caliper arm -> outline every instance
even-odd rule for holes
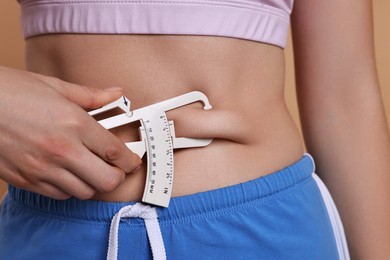
[[[170,119],[169,124],[170,130],[172,138],[173,145],[173,149],[188,148],[203,147],[209,145],[212,141],[214,139],[202,139],[196,138],[176,137],[175,133],[174,122]],[[145,130],[142,126],[140,127],[139,128],[139,133],[141,141],[131,142],[125,143],[128,148],[133,152],[137,154],[142,158],[144,155],[146,151],[146,139]]]

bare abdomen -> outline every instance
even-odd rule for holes
[[[102,88],[117,86],[124,88],[125,94],[132,102],[132,110],[195,90],[200,91],[207,95],[214,109],[205,112],[199,102],[167,112],[168,119],[175,121],[176,136],[200,138],[215,138],[208,147],[181,149],[174,152],[175,171],[173,196],[185,195],[231,185],[257,178],[287,166],[300,158],[304,152],[298,131],[285,106],[283,93],[284,75],[284,58],[283,51],[277,47],[256,42],[224,37],[155,35],[123,35],[119,36],[99,35],[48,35],[31,38],[27,41],[27,69],[39,73],[54,76],[70,82]],[[95,199],[113,201],[132,201],[141,199],[145,181],[146,163],[136,174],[129,174],[124,182],[114,191],[108,194],[96,194]],[[116,135],[125,141],[138,141],[138,123],[112,130]]]

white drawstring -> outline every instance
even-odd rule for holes
[[[118,253],[118,232],[120,220],[122,218],[140,218],[144,219],[145,224],[153,256],[153,259],[160,260],[166,260],[166,254],[163,240],[157,216],[156,208],[152,207],[139,203],[135,204],[126,206],[120,209],[116,215],[112,219],[110,228],[109,245],[107,255],[107,260],[116,260]]]

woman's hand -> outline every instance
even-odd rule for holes
[[[15,186],[58,199],[66,199],[72,196],[82,199],[89,199],[97,192],[109,192],[115,189],[125,178],[125,174],[134,171],[141,163],[139,156],[131,152],[118,138],[98,124],[95,119],[88,115],[83,109],[91,109],[100,107],[120,97],[123,92],[119,88],[103,90],[78,85],[65,82],[58,79],[37,74],[8,68],[0,67],[0,178]]]

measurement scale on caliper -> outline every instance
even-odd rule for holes
[[[179,137],[175,136],[174,122],[168,120],[165,112],[174,109],[199,101],[203,103],[203,109],[207,110],[212,108],[207,97],[201,92],[195,91],[131,111],[130,108],[131,101],[124,96],[119,99],[103,107],[88,113],[92,116],[117,108],[123,109],[124,113],[98,121],[104,128],[109,129],[117,127],[137,121],[140,121],[141,125],[139,128],[140,141],[126,143],[127,147],[142,158],[146,151],[147,157],[147,173],[145,186],[142,201],[151,204],[164,207],[168,207],[172,191],[174,171],[174,164],[173,149],[206,146],[211,143],[212,139],[202,139]]]

